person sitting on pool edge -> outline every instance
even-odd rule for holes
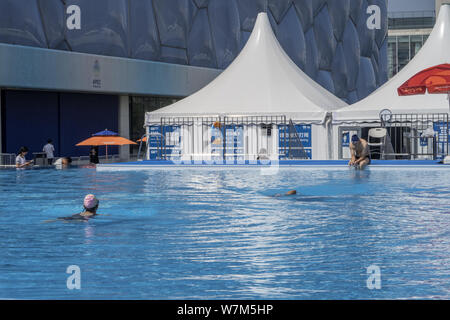
[[[370,158],[370,152],[368,143],[365,139],[359,138],[356,134],[352,136],[350,145],[351,159],[349,162],[349,166],[354,166],[362,170],[365,166],[369,165],[371,161]]]
[[[97,211],[99,206],[99,201],[93,194],[89,194],[85,196],[83,204],[84,210],[82,213],[75,214],[69,217],[61,217],[57,219],[68,220],[87,220],[92,217],[97,215]]]

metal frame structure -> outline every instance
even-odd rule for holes
[[[0,153],[0,166],[11,166],[15,165],[16,154],[4,153]]]
[[[258,149],[261,144],[261,139],[266,138],[267,145],[269,138],[272,134],[271,130],[279,130],[272,126],[279,126],[283,136],[279,141],[278,150],[282,150],[287,159],[308,159],[301,140],[292,120],[287,121],[285,115],[274,115],[262,116],[246,115],[244,116],[216,116],[194,117],[163,117],[158,124],[154,124],[160,127],[160,131],[162,138],[158,142],[158,159],[168,160],[170,157],[168,150],[168,142],[166,136],[168,127],[191,128],[195,126],[199,127],[201,131],[201,146],[198,147],[200,153],[208,153],[205,151],[208,132],[213,126],[220,130],[222,137],[221,146],[219,151],[219,155],[224,161],[228,157],[237,157],[236,149],[231,150],[227,144],[227,129],[231,126],[240,126],[247,128],[256,127],[267,130],[266,135],[256,135],[256,144]],[[149,150],[149,145],[150,135],[148,131],[143,137],[147,137],[146,149]],[[193,133],[189,138],[194,146],[196,138]],[[242,156],[248,155],[247,150],[242,150]],[[139,154],[141,153],[142,145],[142,141],[139,150]]]
[[[385,155],[390,155],[396,158],[400,157],[402,158],[417,159],[421,157],[430,157],[434,160],[445,157],[449,152],[449,123],[448,114],[444,113],[433,113],[431,114],[385,114],[380,116],[381,126],[387,129],[394,151],[394,153]],[[441,132],[437,134],[435,129],[439,127]],[[431,132],[432,136],[426,135],[427,130]]]

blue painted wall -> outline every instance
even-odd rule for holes
[[[4,138],[3,152],[12,153],[18,153],[19,147],[26,146],[29,148],[30,155],[27,157],[31,159],[31,152],[42,152],[43,147],[49,138],[54,139],[54,145],[57,146],[59,142],[58,125],[58,96],[56,93],[24,91],[6,91],[4,94],[3,109],[4,107],[4,117],[2,125],[6,134]],[[56,150],[57,154],[59,150]]]
[[[221,69],[226,68],[238,54],[247,40],[252,29],[258,12],[267,12],[273,28],[283,47],[297,65],[323,86],[341,98],[350,102],[362,99],[387,80],[387,0],[135,0],[0,0],[0,42],[52,49],[156,61]],[[366,26],[368,5],[379,5],[382,11],[382,29],[369,31]],[[81,30],[67,30],[66,25],[66,8],[73,4],[81,7]]]
[[[89,154],[90,147],[75,147],[76,144],[88,138],[93,134],[106,129],[118,132],[118,97],[111,95],[81,94],[69,93],[61,93],[60,126],[61,148],[62,154],[76,156]],[[118,147],[108,147],[108,154],[117,153]],[[105,154],[105,148],[100,146],[99,151],[100,155]]]
[[[2,126],[4,126],[4,142],[2,152],[11,153],[16,153],[21,146],[27,146],[30,151],[30,159],[32,152],[41,152],[49,137],[53,140],[56,151],[55,156],[73,156],[88,155],[90,147],[75,147],[77,143],[89,137],[94,133],[107,129],[118,132],[118,96],[104,95],[48,92],[6,90],[4,93]],[[118,153],[118,147],[109,147],[108,154]],[[100,155],[105,154],[105,148],[100,147]]]

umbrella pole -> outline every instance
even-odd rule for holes
[[[450,90],[448,93],[449,109],[449,114],[450,112]]]
[[[106,160],[108,160],[108,145],[106,145]]]

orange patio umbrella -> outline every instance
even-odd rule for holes
[[[134,144],[136,145],[136,143],[132,141],[125,138],[121,137],[116,133],[105,129],[105,130],[94,134],[89,138],[75,145],[78,146],[106,146],[106,156],[108,159],[108,145],[117,145],[115,146]]]
[[[447,94],[449,97],[449,107],[450,105],[450,64],[442,64],[424,70],[419,72],[412,77],[398,88],[398,93],[400,96],[404,96],[424,94],[428,91],[429,94]]]

